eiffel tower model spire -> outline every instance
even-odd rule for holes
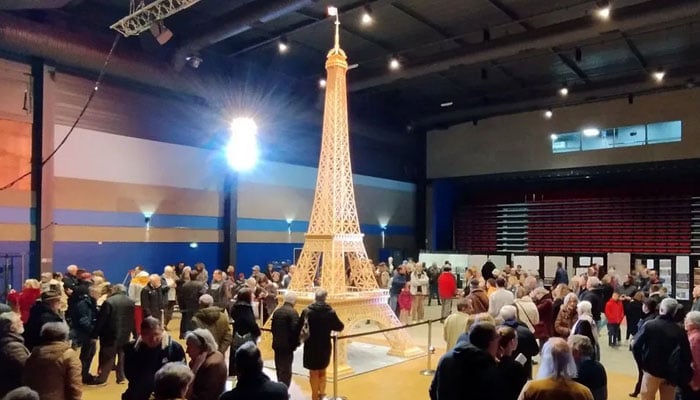
[[[317,183],[309,227],[301,255],[298,261],[290,289],[297,291],[312,291],[316,278],[320,277],[320,285],[332,296],[347,292],[346,273],[349,272],[349,282],[354,291],[361,290],[377,290],[377,283],[367,256],[359,223],[355,199],[350,156],[347,105],[347,95],[346,74],[348,66],[346,53],[340,48],[339,37],[339,18],[335,15],[335,38],[334,47],[329,51],[325,65],[327,72],[321,153],[319,162]]]

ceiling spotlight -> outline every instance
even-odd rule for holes
[[[363,15],[362,13],[361,21],[363,25],[370,25],[373,21],[372,11],[370,5],[368,4],[364,6]]]
[[[562,97],[566,97],[569,93],[569,90],[567,86],[563,86],[563,87],[559,89],[559,93]]]
[[[599,19],[603,20],[607,20],[610,18],[611,12],[611,5],[609,1],[605,0],[600,0],[596,2],[597,6],[597,9],[595,10],[595,14]]]
[[[284,36],[282,36],[279,41],[278,44],[278,49],[280,53],[285,53],[288,51],[289,47],[289,43],[286,37]]]
[[[691,78],[686,81],[686,88],[690,89],[695,87],[696,86],[695,81],[693,78]]]
[[[658,69],[658,70],[652,73],[652,76],[655,81],[659,82],[659,83],[663,81],[665,77],[665,71],[662,69]]]
[[[628,97],[628,104],[633,104],[634,102],[634,96],[633,94],[629,94]]]
[[[558,139],[558,135],[553,133],[550,135],[550,139],[553,141],[556,141]]]
[[[319,87],[323,89],[324,88],[326,87],[327,83],[326,79],[321,78],[319,81]]]
[[[547,119],[551,119],[553,115],[553,111],[551,109],[547,109],[544,113],[544,117]]]
[[[440,104],[440,107],[444,108],[449,107],[451,107],[454,103],[451,101],[447,102],[445,102]]]
[[[585,128],[587,129],[583,129],[582,133],[583,131],[584,136],[589,137],[594,137],[599,135],[600,134],[600,130],[596,128]]]
[[[398,59],[394,57],[392,57],[389,62],[389,68],[392,70],[398,70],[401,66],[401,65]]]
[[[204,60],[200,57],[196,55],[192,55],[185,58],[187,62],[192,68],[196,69],[200,66],[203,61]]]
[[[169,41],[173,36],[172,31],[167,28],[162,20],[157,21],[151,25],[150,30],[151,33],[159,44],[163,45]]]
[[[327,9],[327,12],[329,16],[336,16],[338,15],[338,11],[337,7],[331,6],[330,5]]]

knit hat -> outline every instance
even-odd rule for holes
[[[61,294],[57,291],[51,290],[49,290],[41,294],[41,301],[44,302],[56,301],[61,299]]]

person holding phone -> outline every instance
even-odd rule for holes
[[[498,362],[498,373],[502,384],[503,400],[516,400],[528,379],[528,373],[525,364],[527,359],[523,354],[513,355],[518,345],[518,339],[516,330],[510,327],[502,326],[497,329],[499,340],[497,356]]]

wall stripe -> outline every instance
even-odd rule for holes
[[[31,224],[33,221],[33,213],[31,208],[23,207],[4,207],[0,206],[0,223],[15,224]]]
[[[147,216],[142,213],[113,212],[97,211],[73,210],[63,210],[59,209],[54,211],[54,220],[58,225],[102,226],[125,227],[140,227],[142,228],[146,226],[145,217]],[[154,214],[150,216],[149,226],[153,228],[176,228],[199,229],[222,229],[223,223],[222,218],[206,216],[182,215]]]
[[[12,223],[4,224],[0,223],[0,241],[30,241],[34,239],[34,230],[31,224],[10,224]],[[2,252],[0,249],[0,253]]]
[[[251,172],[239,174],[240,181],[292,187],[315,190],[317,175],[317,168],[280,163],[268,161],[260,161]],[[415,192],[415,184],[407,182],[398,181],[361,175],[353,175],[353,180],[356,185],[360,185],[385,189],[409,192]]]
[[[221,230],[188,229],[164,228],[151,228],[147,230],[143,227],[138,228],[134,227],[115,227],[60,225],[53,226],[55,241],[84,242],[137,242],[145,243],[149,242],[158,243],[166,242],[177,243],[188,243],[192,242],[205,243],[214,243],[221,242],[223,237]]]

